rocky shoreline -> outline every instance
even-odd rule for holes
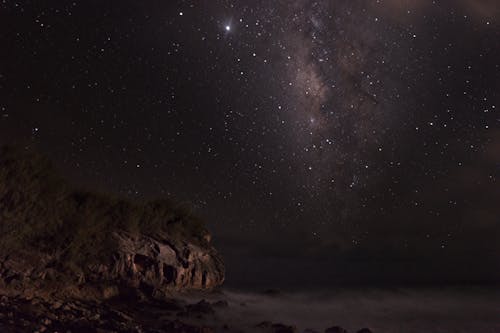
[[[252,327],[233,327],[224,322],[219,313],[229,306],[225,301],[208,302],[204,300],[194,303],[190,303],[180,299],[160,300],[151,298],[131,299],[116,298],[101,302],[73,300],[68,299],[64,300],[1,296],[0,301],[0,332],[18,333],[30,332],[89,333],[112,333],[116,332],[137,333],[205,333],[226,332],[301,333],[295,326],[267,321],[257,323]],[[335,325],[322,331],[307,329],[303,333],[349,333],[344,329]],[[369,329],[363,328],[356,333],[372,333]]]
[[[176,301],[148,302],[140,301],[132,303],[119,299],[109,302],[99,303],[87,301],[69,300],[54,300],[50,301],[38,298],[29,299],[20,297],[10,297],[2,296],[0,303],[0,332],[7,332],[107,332],[184,332],[188,333],[203,332],[214,332],[213,328],[186,324],[177,319],[170,319],[170,317],[182,314],[187,307]]]
[[[268,321],[251,323],[260,319],[248,316],[232,318],[231,308],[223,293],[213,296],[225,280],[225,268],[222,258],[212,244],[210,234],[203,223],[187,209],[166,200],[138,202],[103,194],[76,189],[55,173],[49,161],[31,152],[0,146],[0,332],[31,332],[86,333],[95,332],[180,333],[247,332],[291,333],[298,332],[296,327]],[[332,326],[326,333],[341,333],[346,331]],[[247,307],[241,302],[231,305],[237,307]],[[196,297],[189,296],[188,293],[199,293]]]

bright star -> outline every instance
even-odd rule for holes
[[[225,28],[226,31],[230,31],[231,30],[231,26],[230,25],[226,25]]]

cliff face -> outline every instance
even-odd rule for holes
[[[34,295],[55,293],[94,298],[109,298],[126,291],[137,291],[148,294],[167,294],[173,291],[202,290],[213,289],[224,282],[224,263],[211,243],[211,237],[201,221],[192,215],[188,209],[166,201],[135,203],[123,199],[86,192],[73,190],[55,174],[47,161],[35,155],[6,148],[0,148],[0,291],[4,293]]]
[[[108,280],[118,279],[124,281],[129,285],[136,285],[145,284],[158,290],[167,291],[171,289],[179,290],[194,289],[211,289],[221,284],[224,280],[224,268],[222,260],[214,249],[170,238],[167,234],[159,235],[156,239],[142,235],[136,236],[121,232],[117,232],[112,235],[118,240],[118,250],[112,264],[108,266],[100,266],[104,270],[96,272]]]

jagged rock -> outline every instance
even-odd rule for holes
[[[280,323],[273,323],[268,321],[264,321],[256,325],[257,328],[262,329],[263,329],[268,332],[273,333],[296,333],[296,327],[292,326],[285,325]]]
[[[325,333],[348,333],[346,329],[343,328],[338,326],[334,326],[334,327],[327,328],[325,331]]]
[[[211,314],[215,313],[210,303],[204,300],[202,300],[196,304],[192,304],[187,306],[187,310],[188,314]]]
[[[106,333],[119,332],[192,333],[214,333],[214,329],[205,325],[188,324],[181,321],[168,319],[165,315],[163,307],[157,308],[153,314],[148,306],[151,303],[138,303],[126,304],[120,302],[116,303],[77,302],[54,308],[54,302],[40,300],[34,305],[27,299],[16,297],[6,298],[5,304],[0,305],[0,332],[101,332]],[[187,318],[190,322],[192,318]]]
[[[111,255],[113,259],[109,264],[89,265],[85,282],[91,285],[113,283],[113,285],[102,287],[100,293],[95,293],[95,298],[108,299],[117,296],[120,292],[118,286],[138,289],[147,294],[151,294],[155,289],[167,293],[171,291],[212,289],[220,285],[224,280],[224,267],[221,259],[212,248],[204,248],[187,242],[170,240],[164,234],[161,240],[142,235],[136,236],[123,232],[116,232],[114,236],[118,242],[117,248]],[[26,296],[32,297],[40,291],[32,288],[39,284],[38,277],[41,273],[45,276],[52,275],[47,285],[60,280],[73,281],[74,285],[79,285],[78,277],[67,271],[56,271],[49,267],[57,258],[46,257],[37,253],[32,253],[0,259],[4,269],[0,274],[0,290],[16,291]],[[33,266],[35,269],[26,269]]]
[[[259,323],[255,326],[257,327],[260,328],[267,328],[271,327],[272,323],[273,322],[268,321],[264,321]]]
[[[212,289],[222,284],[224,280],[224,266],[221,259],[213,248],[203,248],[195,244],[173,239],[164,234],[159,236],[155,239],[142,235],[136,236],[123,232],[116,232],[114,235],[118,241],[119,246],[113,263],[102,271],[105,277],[109,279],[119,278],[132,285],[145,284],[154,288],[167,291],[172,290],[198,289],[196,290]]]
[[[296,327],[292,326],[288,326],[283,324],[273,324],[271,327],[273,333],[296,333]]]
[[[220,308],[225,308],[229,307],[229,303],[228,302],[224,300],[219,300],[221,301],[217,301],[212,304],[213,307]]]

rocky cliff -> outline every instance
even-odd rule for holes
[[[191,214],[189,209],[164,200],[139,203],[104,195],[75,190],[54,173],[53,169],[45,159],[29,152],[3,147],[0,151],[0,291],[4,294],[18,294],[36,296],[47,294],[67,295],[90,299],[109,298],[122,293],[139,292],[145,294],[167,294],[175,291],[202,290],[213,289],[224,282],[224,267],[222,259],[211,244],[211,237],[200,220]]]

